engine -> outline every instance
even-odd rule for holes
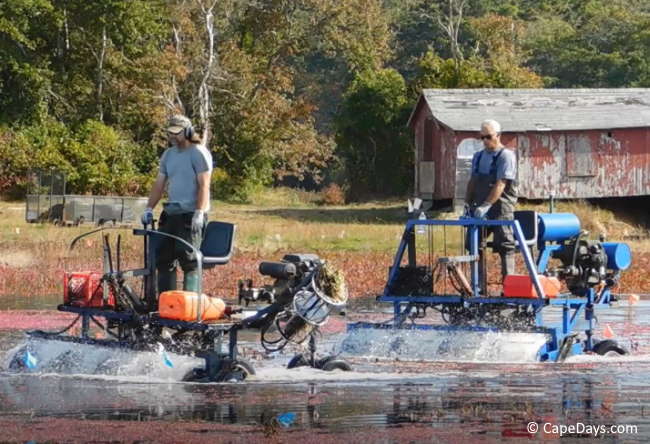
[[[569,213],[539,213],[537,219],[537,242],[541,251],[551,251],[551,257],[560,261],[561,266],[552,269],[542,270],[546,275],[553,275],[565,281],[570,292],[577,295],[584,294],[588,289],[604,285],[610,288],[617,283],[620,271],[628,268],[631,264],[631,252],[628,244],[615,242],[605,242],[603,235],[599,240],[587,240],[588,232],[581,229],[580,222],[576,215]]]
[[[579,293],[586,289],[600,284],[608,278],[607,268],[608,258],[606,251],[602,243],[598,241],[582,239],[580,235],[564,244],[555,253],[554,251],[552,257],[561,261],[563,267],[558,270],[559,277],[565,281],[569,290],[573,293]],[[609,277],[614,277],[610,273]]]
[[[264,302],[270,305],[257,320],[249,325],[254,328],[259,328],[262,332],[261,341],[264,348],[269,351],[279,351],[289,342],[302,343],[311,335],[314,330],[326,322],[333,308],[342,307],[347,301],[348,293],[343,274],[316,255],[310,254],[287,254],[278,262],[262,262],[259,267],[260,274],[274,279],[273,284],[255,288],[251,280],[239,281],[239,301],[246,304]]]

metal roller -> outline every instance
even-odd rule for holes
[[[545,242],[560,241],[564,241],[573,237],[579,234],[581,229],[579,218],[575,214],[567,213],[542,213],[538,215],[539,219],[539,235],[538,239]]]
[[[259,270],[260,274],[278,279],[289,279],[296,275],[296,267],[293,263],[264,261],[260,263]]]
[[[607,255],[607,268],[611,270],[626,270],[631,265],[632,259],[631,251],[629,245],[625,243],[606,242],[602,244]]]

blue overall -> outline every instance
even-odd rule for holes
[[[499,226],[490,228],[487,234],[494,233],[493,246],[494,251],[499,253],[501,259],[502,275],[514,274],[515,268],[515,242],[513,232],[511,227]],[[473,192],[472,201],[467,203],[473,208],[482,204],[488,197],[497,180],[498,160],[503,152],[502,148],[493,159],[488,174],[480,173],[479,168],[484,151],[479,152],[472,174],[475,179],[474,194]],[[486,215],[487,219],[494,220],[513,220],[515,205],[517,201],[516,186],[513,180],[506,180],[506,186],[498,201],[494,203]]]

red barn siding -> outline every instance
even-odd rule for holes
[[[589,198],[643,195],[650,194],[648,179],[648,145],[649,129],[635,129],[572,131],[522,134],[518,159],[519,173],[519,189],[522,197],[531,198],[547,198],[552,192],[559,198]]]
[[[650,195],[650,128],[573,131],[547,131],[512,133],[503,133],[502,138],[503,143],[517,152],[519,175],[519,190],[521,197],[533,199],[545,199],[552,193],[558,198],[589,198]],[[417,160],[435,161],[435,192],[432,199],[438,200],[454,198],[456,182],[456,148],[464,139],[477,137],[478,132],[455,132],[435,119],[425,122],[431,115],[427,107],[422,107],[414,119],[413,125],[418,153]]]
[[[424,147],[422,161],[430,161],[434,160],[434,153],[439,150],[440,141],[440,137],[437,128],[437,122],[433,119],[425,118],[423,127]]]

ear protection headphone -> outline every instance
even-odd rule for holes
[[[184,137],[189,140],[191,139],[194,134],[194,129],[192,125],[190,124],[189,126],[184,129]]]

